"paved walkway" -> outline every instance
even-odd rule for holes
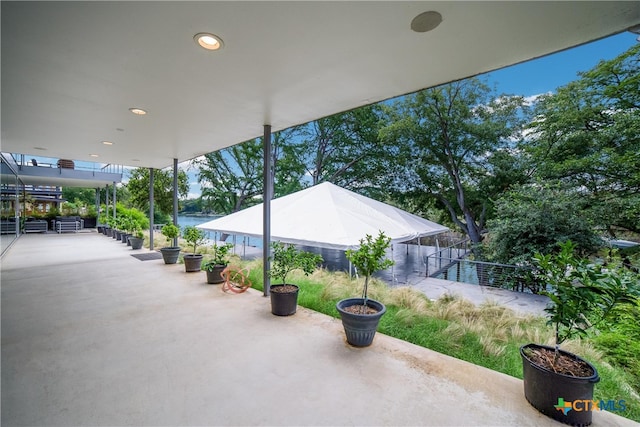
[[[164,265],[162,260],[140,261],[130,256],[132,249],[112,239],[96,234],[23,235],[2,259],[2,416],[2,426],[110,425],[115,426],[200,425],[410,425],[438,426],[485,425],[551,426],[560,424],[538,413],[524,399],[522,381],[378,333],[371,348],[357,349],[346,344],[340,320],[301,308],[295,316],[282,318],[270,314],[269,300],[254,290],[238,295],[224,294],[218,286],[206,285],[204,273],[185,273],[183,265]],[[595,412],[593,426],[631,426],[637,424],[608,412]]]

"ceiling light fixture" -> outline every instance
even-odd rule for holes
[[[109,141],[102,141],[102,144],[111,146],[112,144],[113,146],[113,142]]]
[[[97,154],[90,154],[90,157],[96,158],[100,156]]]
[[[439,26],[442,21],[442,16],[439,12],[433,11],[429,11],[420,14],[415,17],[411,22],[411,28],[413,31],[421,33],[430,31],[434,29]]]
[[[147,111],[143,109],[134,107],[130,108],[129,107],[129,111],[133,113],[133,114],[140,115],[146,115],[147,113]]]
[[[40,147],[32,147],[37,150],[46,151],[47,149],[48,148]]]
[[[194,40],[198,45],[207,50],[213,51],[220,50],[224,46],[223,42],[221,38],[213,34],[209,33],[199,33],[194,36]]]

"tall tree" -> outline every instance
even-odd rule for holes
[[[561,185],[547,181],[514,186],[496,201],[496,217],[488,222],[491,233],[487,243],[485,253],[492,261],[511,264],[530,264],[534,253],[542,253],[546,254],[556,252],[559,244],[569,240],[573,241],[582,255],[588,254],[602,244],[602,240],[598,238],[590,218],[582,214],[589,203],[579,192],[571,188],[565,188]]]
[[[194,161],[194,165],[199,168],[198,180],[202,188],[203,205],[214,212],[220,214],[228,214],[260,202],[262,191],[262,144],[260,139],[254,139],[222,150],[209,153]]]
[[[512,156],[512,149],[517,141],[521,140],[521,131],[526,112],[523,98],[514,96],[497,96],[485,83],[473,78],[414,93],[402,98],[387,109],[391,124],[381,130],[381,136],[386,143],[395,146],[398,165],[387,173],[390,189],[396,193],[410,195],[418,199],[425,196],[436,199],[449,213],[451,220],[476,244],[482,241],[491,194],[481,193],[482,189],[498,188],[501,192],[509,185],[505,178],[513,174],[520,176],[521,172],[512,167],[517,163],[504,160]]]
[[[602,61],[591,70],[580,74],[580,78],[558,89],[557,93],[544,96],[537,105],[536,118],[531,124],[532,136],[528,149],[536,165],[539,176],[544,179],[560,180],[580,190],[584,196],[591,199],[590,211],[600,220],[601,225],[610,228],[618,226],[640,233],[640,218],[637,214],[640,201],[640,45],[635,45],[626,52],[609,61]]]
[[[302,136],[307,172],[310,177],[312,185],[328,181],[345,188],[356,189],[369,195],[379,187],[379,178],[384,175],[387,156],[386,147],[381,142],[378,135],[383,122],[379,105],[368,105],[360,108],[319,119],[304,126]]]
[[[202,197],[205,206],[218,214],[228,214],[261,202],[263,187],[263,145],[262,138],[257,138],[228,148],[207,154],[203,158],[195,160],[193,164],[199,168],[198,179],[202,185]],[[295,142],[297,128],[292,128],[287,130],[274,133],[272,137],[272,147],[274,190],[274,196],[277,197],[297,191],[303,187],[302,179],[305,172],[304,166],[300,159],[302,155],[302,147]]]
[[[166,214],[171,214],[173,210],[173,175],[172,170],[155,170],[154,175],[154,209]],[[146,168],[136,168],[131,171],[129,180],[126,186],[130,194],[130,203],[135,207],[144,211],[149,211],[149,170]],[[187,173],[180,169],[178,171],[178,197],[184,198],[188,195],[189,187]]]

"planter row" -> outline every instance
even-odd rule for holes
[[[103,226],[97,226],[98,232],[106,236],[122,242],[127,244],[127,246],[131,246],[132,250],[136,250],[141,249],[143,245],[144,239],[135,237],[131,234],[127,233],[124,231],[116,230],[109,227]]]

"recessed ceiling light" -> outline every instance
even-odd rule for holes
[[[96,158],[100,156],[97,154],[90,154],[90,157]]]
[[[134,158],[134,159],[131,160],[135,162],[140,162],[140,159],[138,159]]]
[[[433,11],[430,11],[419,14],[411,21],[411,29],[416,32],[427,32],[432,30],[439,26],[442,21],[442,16],[439,12]]]
[[[46,151],[47,149],[48,148],[40,147],[32,147],[37,150]]]
[[[208,33],[199,33],[194,36],[195,42],[204,49],[213,51],[221,49],[224,45],[222,39],[214,34]]]
[[[113,142],[109,141],[102,141],[102,144],[111,146],[112,144],[113,146]]]
[[[134,107],[130,108],[129,107],[129,112],[130,110],[133,114],[140,115],[146,115],[147,113],[147,111],[146,110]]]

